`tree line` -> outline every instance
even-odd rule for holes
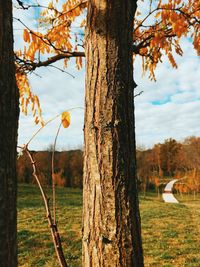
[[[63,152],[55,151],[54,157],[55,175],[54,173],[55,184],[59,186],[72,187],[77,187],[82,188],[83,170],[83,152],[80,150],[72,150],[70,151],[61,151]],[[36,162],[39,174],[39,179],[43,185],[52,185],[52,163],[51,165],[52,159],[52,151],[46,151],[32,151],[32,153]],[[35,180],[32,174],[33,172],[32,165],[26,153],[25,153],[17,159],[17,164],[18,178],[18,182],[25,183],[35,183]]]
[[[158,190],[164,186],[171,178],[181,179],[179,183],[176,184],[175,188],[180,192],[200,192],[200,137],[187,137],[183,142],[179,142],[172,138],[168,139],[163,143],[156,144],[150,149],[137,149],[137,174],[140,186],[140,190],[145,192],[150,189],[154,188]]]
[[[165,185],[168,180],[174,178],[180,179],[182,178],[186,178],[183,183],[177,183],[176,188],[178,191],[185,192],[191,191],[200,192],[200,137],[188,137],[183,142],[179,142],[171,138],[166,140],[162,143],[155,144],[152,148],[146,149],[137,147],[137,177],[140,191],[146,192],[148,190],[157,189]],[[59,186],[83,188],[83,154],[82,150],[72,150],[70,151],[55,152],[55,183]],[[52,181],[51,174],[51,169],[52,151],[48,150],[49,151],[33,151],[40,173],[40,180],[45,185],[51,185]],[[32,175],[32,166],[26,154],[25,154],[19,158],[17,162],[18,176],[18,181],[24,183],[35,183],[34,178]]]

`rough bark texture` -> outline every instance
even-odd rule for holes
[[[134,86],[132,60],[133,20],[137,2],[133,0],[91,0],[88,4],[88,11],[86,41],[86,103],[84,136],[85,140],[84,164],[83,227],[83,267],[93,266],[112,267],[118,266],[137,267],[143,266],[143,259],[140,222],[136,180],[135,146],[134,125],[134,99],[133,92]]]
[[[16,145],[17,139],[18,105],[18,93],[15,80],[15,73],[13,49],[12,12],[12,0],[0,0],[0,267],[13,267],[17,266],[16,232],[16,193],[17,189],[16,178]]]

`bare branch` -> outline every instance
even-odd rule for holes
[[[65,70],[53,65],[49,65],[48,67],[51,67],[56,69],[62,72],[67,74],[73,78],[75,78],[75,76],[70,73],[66,71]]]
[[[144,91],[140,91],[140,92],[134,95],[134,98],[141,95]]]
[[[32,165],[33,171],[33,175],[35,178],[39,187],[44,203],[46,211],[46,215],[49,225],[53,241],[55,249],[58,259],[59,263],[61,267],[66,267],[68,266],[66,261],[64,255],[61,242],[60,236],[58,231],[57,224],[53,222],[53,221],[49,206],[49,200],[46,195],[40,182],[37,172],[37,167],[36,162],[33,157],[33,156],[26,145],[24,148],[24,150],[30,159]]]
[[[23,2],[19,0],[17,0],[17,2],[21,8],[25,10],[25,9],[29,9],[26,7],[25,7]]]
[[[27,4],[27,3],[25,4],[21,1],[20,0],[16,0],[18,3],[20,7],[21,8],[14,6],[18,9],[20,9],[27,10],[31,8],[43,8],[55,11],[56,12],[61,15],[62,15],[62,12],[61,12],[54,7],[50,7],[39,4]]]

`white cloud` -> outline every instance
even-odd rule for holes
[[[180,140],[188,136],[195,135],[200,135],[200,127],[199,123],[200,111],[199,107],[200,103],[200,82],[198,77],[200,74],[200,60],[196,55],[190,42],[186,39],[182,43],[184,51],[184,56],[176,58],[178,65],[178,69],[172,69],[166,61],[160,64],[156,72],[157,82],[151,82],[145,77],[141,79],[139,61],[137,61],[135,68],[135,73],[136,81],[139,85],[137,91],[144,90],[143,94],[135,99],[136,107],[136,123],[137,141],[138,145],[142,144],[148,147],[156,143],[161,142],[170,137]]]

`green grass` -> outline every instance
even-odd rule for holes
[[[153,193],[148,193],[146,197],[140,196],[140,207],[142,222],[143,245],[145,260],[145,267],[200,267],[200,195],[194,201],[193,196],[179,197],[181,204],[166,204]],[[57,261],[54,250],[45,216],[45,212],[37,186],[24,185],[20,185],[18,192],[18,221],[19,267],[58,267]],[[65,255],[70,267],[76,267],[81,266],[81,224],[82,202],[82,195],[81,190],[75,189],[57,188],[57,201],[58,223],[59,230],[62,238]],[[46,192],[50,193],[48,187]]]
[[[46,219],[42,199],[36,186],[24,185],[20,185],[18,191],[18,245],[19,257],[18,255],[19,266],[27,267],[32,266],[37,267],[42,266],[51,267],[56,267],[58,266],[50,233]],[[62,240],[66,258],[70,265],[71,266],[76,267],[81,266],[81,223],[82,201],[82,197],[81,190],[75,189],[57,188],[57,203],[58,225],[59,230]],[[50,190],[46,189],[49,196],[50,196]]]
[[[145,198],[140,197],[140,207],[142,222],[143,244],[145,259],[145,266],[149,266],[182,267],[200,267],[200,211],[199,212],[200,204],[200,198],[195,200],[190,196],[185,196],[179,199],[181,203],[179,204],[169,204],[163,202],[155,196],[151,195]]]

